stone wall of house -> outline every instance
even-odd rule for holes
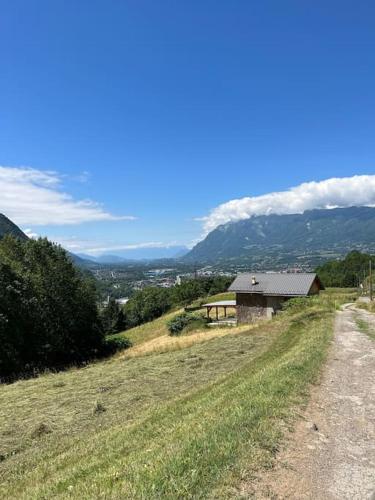
[[[268,296],[267,299],[267,317],[272,318],[272,317],[277,311],[281,310],[284,302],[288,300],[288,297],[276,296]]]
[[[257,321],[261,319],[271,318],[277,311],[281,309],[284,301],[288,299],[284,297],[273,296],[266,297],[260,294],[255,294],[237,293],[236,299],[237,303],[237,319],[238,323],[249,323]]]
[[[238,293],[236,297],[237,305],[237,319],[238,323],[250,323],[260,319],[266,317],[267,302],[265,297],[259,294],[254,294]]]

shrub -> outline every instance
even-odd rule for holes
[[[208,320],[200,315],[188,313],[184,313],[177,315],[167,322],[167,326],[171,336],[175,336],[179,335],[185,330],[190,330],[206,326]]]
[[[132,345],[131,341],[127,338],[123,337],[114,337],[110,338],[110,337],[105,339],[104,346],[104,350],[103,355],[110,355],[122,350],[126,349],[132,346]]]
[[[283,303],[283,310],[292,312],[296,312],[301,311],[310,305],[311,305],[312,297],[295,297],[297,298],[292,298]]]

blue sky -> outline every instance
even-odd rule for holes
[[[0,188],[9,198],[0,202],[0,210],[32,232],[48,236],[77,251],[118,249],[130,245],[190,244],[217,223],[194,219],[205,217],[227,201],[287,190],[304,182],[375,173],[374,133],[375,129],[375,2],[366,1],[204,1],[144,1],[0,0],[0,165],[6,167],[0,177]],[[375,192],[367,177],[355,189],[372,188],[363,194],[365,201],[375,202]],[[347,204],[354,204],[356,196],[346,184],[340,194]],[[336,205],[337,185],[321,205]],[[79,210],[74,222],[65,215],[71,210]],[[217,220],[223,222],[239,218],[230,214]],[[82,200],[92,202],[82,212]]]

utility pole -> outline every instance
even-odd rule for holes
[[[372,280],[372,262],[370,258],[369,265],[369,294],[370,300],[371,302],[373,297]]]

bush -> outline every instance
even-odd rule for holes
[[[105,342],[104,343],[104,350],[103,355],[107,356],[128,348],[132,346],[132,345],[131,341],[127,338],[123,337],[113,337],[111,338],[106,338]]]
[[[184,313],[177,315],[166,323],[171,336],[175,336],[179,335],[185,330],[192,330],[197,328],[206,326],[208,321],[207,319],[199,315],[195,314]]]
[[[283,310],[293,312],[291,313],[296,312],[304,310],[304,309],[310,305],[311,305],[312,297],[296,297],[288,300],[283,304]]]

